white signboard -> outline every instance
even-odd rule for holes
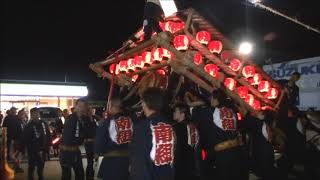
[[[301,73],[301,79],[297,83],[300,90],[299,99],[299,103],[298,105],[300,109],[304,110],[310,107],[314,107],[320,110],[320,57],[313,57],[315,58],[310,58],[292,61],[270,65],[263,66],[264,71],[276,80],[285,79],[289,79],[293,72],[297,72]]]

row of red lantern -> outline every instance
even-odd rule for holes
[[[135,56],[134,58],[130,58],[127,60],[123,60],[119,62],[116,68],[116,74],[129,72],[133,72],[135,70],[139,70],[146,66],[150,66],[151,64],[160,63],[161,61],[171,59],[173,56],[171,52],[166,49],[162,48],[156,48],[153,52],[147,51],[142,53],[140,57],[140,55]],[[114,67],[114,65],[111,65],[109,68],[110,73],[113,73]]]
[[[215,53],[219,54],[222,50],[223,49],[223,45],[221,41],[216,40],[212,41],[207,41],[208,37],[203,36],[209,32],[203,31],[201,31],[197,33],[196,40],[201,43],[207,45],[208,49],[211,53]],[[184,51],[188,49],[190,45],[190,41],[188,37],[185,35],[176,35],[173,40],[173,44],[176,49],[180,51]],[[209,36],[211,40],[210,33],[209,35]]]
[[[166,75],[166,71],[162,69],[158,69],[156,72],[160,75],[165,76]],[[132,82],[136,82],[138,80],[139,76],[140,75],[136,74],[131,77]],[[114,69],[114,64],[113,64],[109,67],[112,68],[113,67]]]
[[[249,94],[249,91],[247,87],[241,86],[237,88],[237,82],[235,79],[231,78],[227,78],[224,80],[224,84],[229,90],[233,91],[236,89],[237,89],[237,93],[239,96],[241,98],[254,109],[256,110],[260,110],[261,109],[261,105],[260,101],[256,100],[252,94]],[[270,88],[264,96],[264,98],[271,99],[275,99],[278,97],[279,93],[277,89],[275,88]]]
[[[272,88],[270,83],[267,81],[261,81],[258,86],[258,91],[266,93],[265,96],[265,98],[270,99],[276,99],[278,96],[279,92],[276,88]],[[237,81],[235,79],[231,78],[225,78],[224,83],[224,84],[229,90],[234,91],[237,86]],[[244,98],[247,93],[248,95],[248,90],[243,91],[245,90],[242,88],[240,88],[240,92],[242,92],[240,95],[238,90],[238,93],[241,98]],[[243,95],[244,91],[246,93]]]

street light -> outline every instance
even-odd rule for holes
[[[238,50],[240,54],[245,55],[247,55],[251,53],[253,49],[253,45],[249,42],[242,42],[239,47],[239,50]]]

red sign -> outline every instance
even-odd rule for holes
[[[131,142],[132,136],[132,123],[130,118],[124,117],[120,117],[119,119],[115,120],[115,122],[117,130],[117,144],[123,144]]]
[[[236,130],[235,121],[234,117],[233,112],[231,109],[223,107],[223,108],[220,109],[220,117],[223,129],[226,130],[232,130],[232,131]]]
[[[188,124],[188,143],[191,147],[195,147],[198,143],[198,132],[195,125],[191,124]]]
[[[172,126],[168,124],[164,123],[159,123],[156,125],[152,126],[152,133],[154,141],[153,142],[155,146],[154,162],[156,166],[171,164],[173,163],[174,143],[174,136]]]

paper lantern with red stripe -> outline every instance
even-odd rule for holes
[[[115,64],[111,64],[109,67],[109,71],[112,75],[114,72],[114,70]],[[120,73],[119,66],[117,63],[115,73],[117,75]]]
[[[134,58],[129,58],[127,61],[127,68],[129,72],[133,72],[135,69],[135,65]]]
[[[126,73],[128,71],[127,66],[127,61],[125,60],[123,60],[119,62],[119,71],[122,73]]]
[[[149,65],[153,64],[153,60],[152,53],[148,51],[142,53],[142,58],[144,61],[144,65],[147,66],[151,66]]]
[[[199,53],[201,52],[196,52],[193,59],[194,63],[194,64],[199,65],[203,62],[203,58],[201,54]]]
[[[249,92],[248,88],[244,87],[245,86],[241,86],[237,88],[237,92],[240,98],[245,99],[247,96]]]
[[[183,29],[184,29],[184,24],[185,23],[181,22],[167,21],[164,25],[164,31],[168,31],[174,34],[175,33]]]
[[[173,54],[168,50],[163,48],[163,60],[168,60],[172,58],[173,56]]]
[[[253,105],[255,99],[253,95],[251,94],[247,94],[246,99],[245,97],[244,101],[251,106]]]
[[[227,78],[224,80],[224,84],[229,90],[233,91],[236,87],[237,83],[235,79],[231,78]]]
[[[269,91],[265,94],[265,98],[270,99],[276,99],[278,96],[279,92],[276,88],[273,88],[269,89]]]
[[[222,50],[223,49],[223,45],[221,41],[210,41],[208,45],[208,49],[211,53],[215,53],[219,54]]]
[[[251,107],[255,110],[260,110],[261,109],[261,105],[260,101],[259,101],[255,99],[252,104]]]
[[[249,78],[254,76],[255,72],[255,70],[254,66],[250,65],[245,66],[242,70],[242,73],[245,78]]]
[[[255,73],[253,77],[249,79],[250,84],[253,85],[258,85],[262,80],[262,75],[258,73]]]
[[[202,44],[203,44],[207,45],[211,40],[211,34],[207,31],[199,31],[196,35],[196,40]]]
[[[142,69],[144,66],[144,62],[142,58],[142,57],[137,55],[137,56],[134,57],[134,61],[135,69],[138,70]]]
[[[156,48],[153,52],[153,61],[156,63],[160,63],[163,59],[163,54],[164,54],[163,50],[164,52],[163,48]]]
[[[185,35],[178,35],[174,38],[173,43],[174,47],[178,50],[180,51],[181,50],[187,50],[189,47],[190,43],[188,37]]]
[[[229,62],[232,58],[233,56],[232,51],[228,50],[224,50],[224,52],[223,50],[220,56],[220,57],[225,63],[229,63]]]
[[[184,23],[182,22],[175,22],[171,24],[171,33],[173,33],[173,34],[183,29],[184,29]]]
[[[242,66],[242,64],[239,59],[234,58],[234,59],[231,60],[229,66],[229,67],[231,70],[236,72],[240,70]]]
[[[204,66],[204,70],[213,77],[217,77],[219,72],[219,68],[214,64],[208,64]]]
[[[258,91],[261,92],[268,92],[271,87],[271,83],[267,81],[261,81],[258,86]]]

